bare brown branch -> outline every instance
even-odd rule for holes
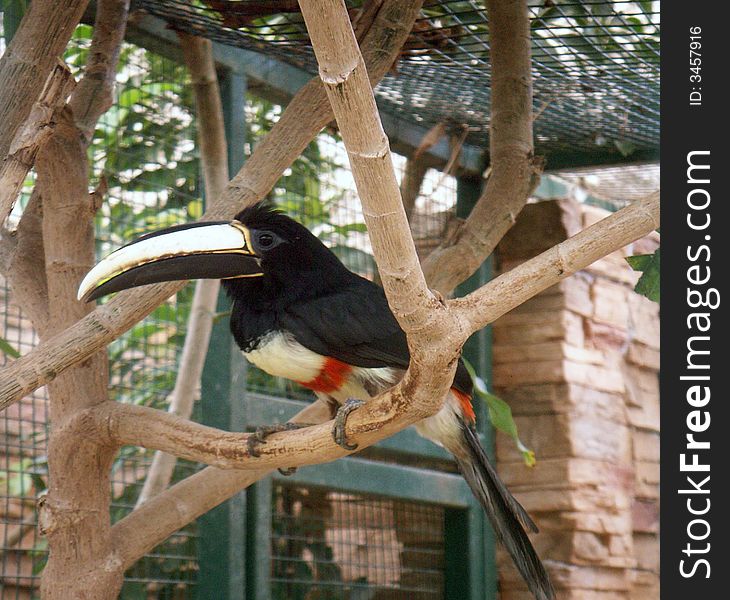
[[[8,157],[0,165],[0,222],[3,222],[11,211],[25,181],[27,175],[34,163],[39,148],[52,132],[54,111],[63,106],[75,82],[67,66],[63,62],[59,61],[49,76],[39,98],[32,108],[29,116],[11,144]]]
[[[17,31],[0,60],[0,160],[4,160],[17,133],[26,121],[34,103],[67,44],[86,7],[88,0],[37,0],[31,3]]]
[[[110,108],[113,102],[113,89],[116,73],[116,67],[121,49],[121,44],[124,38],[129,7],[129,0],[115,0],[111,1],[97,2],[96,8],[97,12],[89,55],[82,78],[69,100],[69,107],[73,113],[74,121],[84,140],[88,145],[99,117]]]
[[[419,157],[415,154],[407,159],[400,186],[400,192],[405,212],[408,219],[410,222],[414,210],[416,202],[421,190],[425,176],[428,170],[428,165]]]
[[[222,193],[229,179],[228,173],[227,148],[222,105],[212,50],[212,43],[207,39],[178,32],[186,64],[191,76],[196,102],[198,141],[207,198],[215,198]],[[209,343],[220,285],[219,280],[200,280],[196,283],[187,330],[174,388],[169,398],[168,412],[186,419],[190,418],[198,390]],[[138,506],[169,486],[176,462],[175,455],[160,452],[156,452],[137,501]]]
[[[42,229],[42,204],[39,190],[35,188],[24,211],[16,231],[12,234],[4,232],[2,237],[14,235],[14,247],[10,253],[4,272],[11,288],[13,301],[19,306],[30,319],[39,335],[43,336],[47,334],[48,312],[48,292],[45,268],[45,254]]]
[[[487,0],[489,20],[492,69],[492,101],[490,123],[490,155],[491,173],[483,194],[458,233],[430,254],[423,263],[423,270],[432,288],[446,294],[475,271],[481,265],[513,223],[537,183],[542,169],[542,161],[533,158],[532,107],[532,95],[529,21],[526,2],[518,1]]]
[[[388,140],[382,128],[373,92],[367,76],[367,71],[343,4],[336,1],[318,2],[300,1],[300,6],[319,65],[320,76],[323,82],[347,150],[379,270],[392,309],[406,333],[422,327],[426,312],[433,304],[435,300],[426,286],[401,200],[390,153]]]
[[[475,332],[543,290],[616,250],[644,236],[659,227],[659,191],[630,205],[596,223],[583,231],[534,258],[503,274],[465,297],[449,301],[450,307],[464,312],[464,317],[469,320],[471,330]]]

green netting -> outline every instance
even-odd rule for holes
[[[591,157],[630,159],[657,155],[659,140],[659,3],[622,0],[611,1],[595,0],[530,0],[531,15],[536,151],[548,157],[555,154],[582,155],[582,164],[591,164]],[[398,62],[375,90],[381,109],[427,127],[443,122],[458,128],[468,126],[470,143],[487,148],[491,70],[489,59],[488,21],[482,0],[442,0],[427,2]],[[270,55],[315,74],[316,65],[296,2],[207,1],[193,4],[176,0],[137,0],[134,4],[176,27],[217,41]],[[347,1],[354,17],[361,2]],[[274,7],[265,14],[261,6]]]
[[[271,576],[271,596],[273,600],[306,600],[310,598],[341,600],[352,598],[375,598],[391,600],[437,600],[445,596],[445,512],[443,507],[431,504],[395,500],[379,496],[342,493],[322,488],[276,484],[272,491]]]

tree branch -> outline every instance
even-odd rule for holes
[[[375,257],[391,309],[409,338],[412,354],[419,347],[412,336],[445,322],[447,331],[450,319],[434,318],[438,301],[426,286],[393,169],[388,140],[383,130],[372,89],[367,76],[366,67],[355,38],[344,4],[337,0],[312,1],[300,0],[301,9],[319,66],[319,72],[332,107],[349,157],[353,175],[360,198]]]
[[[212,51],[212,43],[207,39],[178,32],[186,65],[191,76],[196,102],[197,134],[202,166],[206,198],[216,198],[224,190],[229,178],[228,173],[227,148],[222,104]],[[209,343],[220,285],[219,280],[198,280],[196,284],[183,350],[178,368],[175,386],[169,398],[168,412],[186,419],[190,418],[199,386]],[[138,506],[169,486],[176,462],[176,456],[158,451],[155,455],[137,501]]]
[[[125,33],[129,6],[129,0],[114,0],[96,3],[96,15],[92,39],[83,77],[72,94],[68,104],[73,114],[74,122],[87,146],[90,141],[98,120],[113,104],[113,90],[116,77],[116,67]]]
[[[0,410],[53,379],[59,373],[83,360],[112,341],[182,287],[180,283],[167,283],[121,293],[69,328],[43,343],[0,371]],[[270,133],[256,147],[253,153],[219,198],[213,200],[203,219],[210,220],[231,217],[240,209],[260,201],[271,189],[285,169],[292,163],[311,140],[334,117],[319,79],[314,79],[294,97]],[[421,2],[409,0],[391,0],[384,3],[363,43],[363,53],[371,66],[370,75],[375,84],[389,68],[408,35],[419,12]]]
[[[36,0],[31,3],[14,36],[0,60],[0,153],[0,161],[4,160],[17,133],[26,121],[38,94],[68,43],[86,7],[88,0]],[[3,221],[6,215],[0,214]]]
[[[638,201],[605,218],[551,249],[503,274],[466,296],[448,302],[449,307],[463,312],[472,332],[478,331],[504,314],[545,289],[601,258],[644,236],[659,227],[660,195],[658,191]]]
[[[30,319],[34,327],[41,337],[46,336],[48,320],[48,289],[45,268],[45,253],[42,228],[42,205],[39,189],[34,189],[16,230],[13,234],[15,244],[9,255],[4,273],[10,285],[13,301],[20,306]],[[4,231],[3,241],[10,232]]]
[[[492,69],[492,98],[490,124],[490,155],[491,173],[482,195],[458,233],[432,252],[423,263],[423,269],[430,286],[444,294],[448,294],[479,267],[511,226],[537,184],[544,163],[533,156],[533,121],[529,18],[527,11],[527,3],[523,1],[487,0]]]
[[[60,60],[49,76],[39,98],[34,104],[26,121],[11,144],[6,160],[0,164],[0,222],[4,221],[10,213],[17,198],[21,191],[27,175],[34,163],[39,148],[52,133],[54,111],[63,106],[75,82],[67,66]]]

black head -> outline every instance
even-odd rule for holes
[[[267,307],[325,293],[358,277],[349,271],[329,248],[303,225],[271,206],[261,204],[245,209],[236,215],[236,219],[250,232],[251,245],[258,258],[263,276],[258,278],[223,279],[224,288],[233,299],[242,298],[250,305],[254,297],[254,303]]]
[[[208,278],[223,280],[226,289],[233,298],[245,299],[253,305],[268,307],[298,298],[315,295],[334,288],[356,275],[349,272],[331,251],[305,227],[272,207],[259,205],[241,211],[233,221],[204,222],[175,226],[143,236],[112,253],[96,265],[81,282],[78,295],[80,300],[91,300],[110,293],[137,286],[166,281]]]

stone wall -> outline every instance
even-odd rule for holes
[[[497,393],[510,403],[523,441],[536,452],[537,466],[528,469],[508,437],[497,435],[497,458],[503,479],[536,520],[542,532],[532,539],[549,569],[561,600],[653,599],[659,597],[659,384],[659,306],[632,291],[638,277],[625,262],[624,256],[653,252],[659,241],[654,235],[606,258],[548,290],[494,323],[494,386]],[[504,272],[605,216],[608,212],[572,201],[560,200],[529,204],[497,250],[498,272]],[[501,555],[501,600],[531,599],[506,555]]]

